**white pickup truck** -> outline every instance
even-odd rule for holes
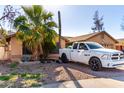
[[[61,49],[59,51],[59,56],[64,63],[71,61],[80,62],[86,64],[88,64],[92,70],[97,71],[101,69],[102,67],[113,68],[119,66],[124,65],[124,53],[120,51],[116,50],[110,49],[105,48],[99,44],[95,42],[75,42],[77,43],[73,43],[72,47]]]

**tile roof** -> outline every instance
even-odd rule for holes
[[[121,38],[116,40],[120,41],[118,42],[124,42],[124,38]]]

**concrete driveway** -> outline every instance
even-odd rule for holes
[[[118,77],[117,81],[116,79],[104,78],[89,79],[82,80],[72,81],[68,81],[60,83],[56,83],[44,85],[43,84],[42,88],[124,88],[124,81],[118,79],[124,79],[124,75],[123,77]]]
[[[41,86],[44,88],[52,88],[50,87],[55,88],[124,88],[124,66],[122,67],[120,67],[112,69],[104,68],[100,71],[92,71],[89,67],[89,66],[83,64],[77,63],[72,63],[74,62],[66,64],[60,64],[65,68],[66,66],[66,71],[68,72],[68,76],[69,74],[72,78],[73,79],[62,82],[59,82],[48,84]],[[80,79],[81,78],[76,78],[76,75],[74,74],[75,72],[76,74],[75,70],[76,71],[82,75],[88,74],[86,75],[93,76],[90,78],[86,78],[88,79],[84,78]],[[74,73],[73,73],[73,72],[74,70]],[[70,74],[71,72],[71,76]]]
[[[88,70],[88,67],[84,65],[85,66],[83,66],[85,70],[84,72],[90,75],[96,76],[96,78],[92,78],[79,80],[72,80],[63,82],[59,82],[50,84],[43,85],[42,88],[124,88],[124,67],[119,67],[115,69],[108,69],[106,68],[102,69],[102,71],[95,72],[90,70],[89,68]]]

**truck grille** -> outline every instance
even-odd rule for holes
[[[112,60],[117,60],[124,59],[124,54],[120,53],[122,54],[113,54],[111,57]]]

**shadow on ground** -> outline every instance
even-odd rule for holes
[[[47,76],[43,78],[38,82],[43,82],[43,84],[48,84],[58,82],[68,81],[73,80],[75,85],[77,88],[81,88],[82,87],[78,82],[77,80],[80,80],[94,78],[110,78],[121,81],[124,81],[124,67],[121,68],[111,69],[104,68],[100,71],[92,71],[89,67],[89,66],[79,63],[74,62],[66,63],[59,63],[61,64],[53,62],[49,63],[46,63],[42,64],[44,63],[34,62],[28,62],[30,63],[25,63],[19,64],[19,66],[18,67],[13,69],[8,67],[8,65],[0,65],[0,74],[7,74],[15,72],[16,73],[39,73],[44,74]],[[122,79],[118,78],[118,76],[121,77],[122,75]]]
[[[54,66],[52,71],[51,69],[51,73],[53,73],[54,71],[55,74],[53,78],[55,78],[51,81],[53,82],[60,81],[58,82],[73,80],[76,87],[80,88],[83,87],[79,84],[77,80],[87,79],[94,78],[109,78],[121,81],[124,81],[124,70],[123,66],[122,68],[113,68],[109,69],[111,68],[107,69],[109,68],[104,68],[100,71],[93,71],[89,68],[90,67],[84,64],[72,62],[68,63],[57,64],[57,63],[55,64],[57,65],[53,64]],[[122,78],[119,77],[123,76],[122,77]]]

